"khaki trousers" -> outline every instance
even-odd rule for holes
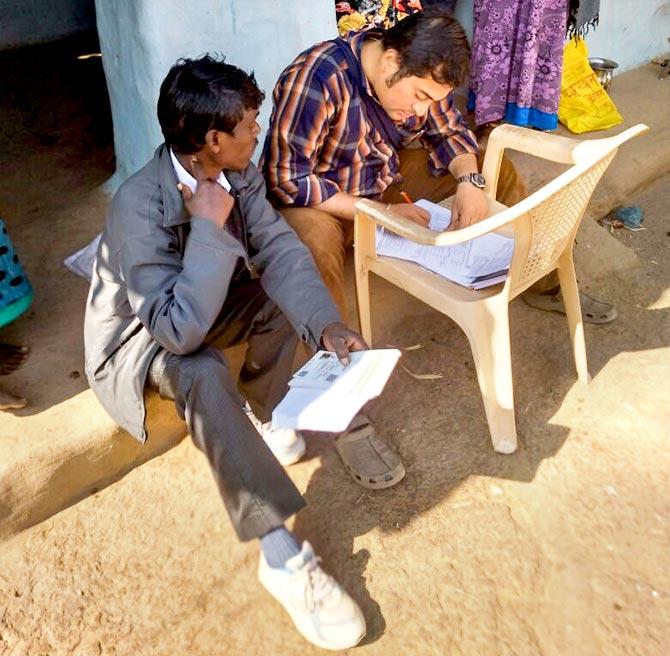
[[[353,221],[339,218],[315,208],[284,206],[278,208],[287,221],[310,250],[323,280],[345,321],[348,316],[344,275],[345,250],[353,244]],[[400,190],[406,191],[413,200],[425,199],[438,203],[456,192],[456,180],[449,174],[437,177],[432,176],[428,168],[428,152],[422,148],[400,150],[400,172],[404,179],[402,183],[390,186],[381,197],[384,203],[404,203]],[[514,205],[528,195],[526,187],[509,160],[503,157],[497,192],[497,200],[508,206]],[[479,164],[481,168],[484,153],[480,153]]]

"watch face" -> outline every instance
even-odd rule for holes
[[[470,178],[471,182],[477,187],[481,189],[485,188],[486,182],[484,176],[478,173],[473,173]]]

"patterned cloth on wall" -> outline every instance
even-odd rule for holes
[[[555,129],[557,125],[557,113],[560,91],[564,39],[567,20],[568,0],[474,0],[474,26],[471,63],[469,109],[474,111],[476,124],[480,125],[502,119],[511,123],[543,129]]]
[[[421,0],[349,0],[345,2],[337,2],[335,7],[339,34],[344,36],[351,31],[358,31],[364,27],[372,25],[376,27],[386,29],[396,24],[399,20],[422,9]]]

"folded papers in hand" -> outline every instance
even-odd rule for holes
[[[396,349],[376,349],[350,353],[351,362],[345,367],[340,363],[335,352],[319,351],[289,380],[289,391],[272,412],[272,425],[276,428],[333,432],[342,432],[367,401],[380,395],[402,352]]]

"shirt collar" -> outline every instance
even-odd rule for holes
[[[378,39],[381,33],[372,26],[352,34],[351,33],[345,38],[349,43],[354,55],[359,62],[368,94],[372,97],[376,99],[376,95],[363,69],[361,59],[362,47],[366,40],[373,39]]]
[[[178,180],[180,183],[189,187],[194,194],[198,185],[197,181],[182,165],[174,153],[172,149],[169,149],[170,156],[174,170]],[[217,177],[216,182],[229,192],[231,191],[231,185],[222,170]]]

